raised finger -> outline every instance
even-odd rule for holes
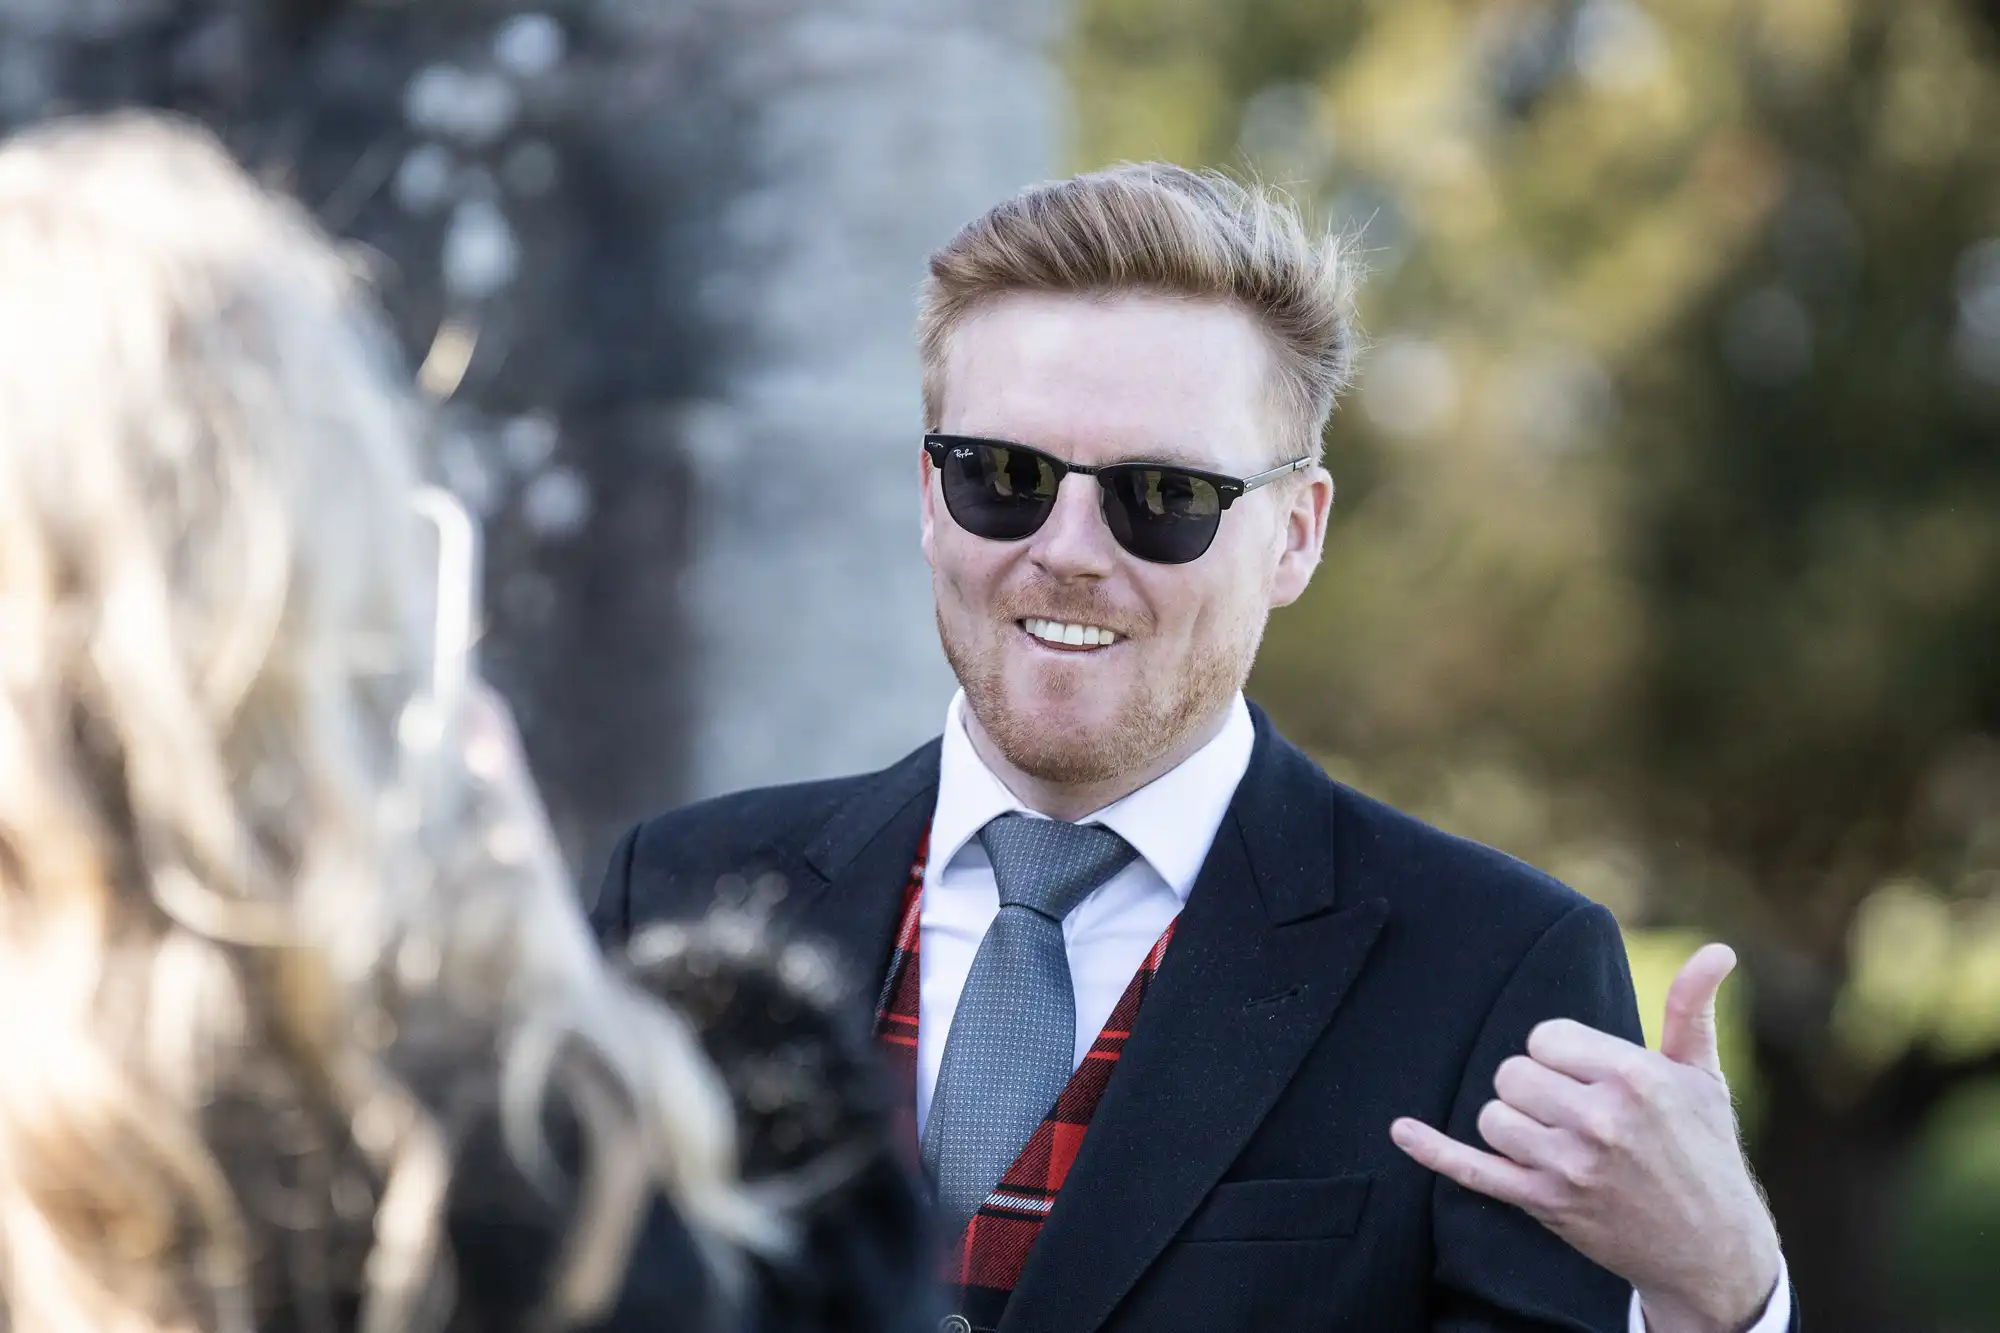
[[[1520,1054],[1503,1062],[1496,1073],[1495,1092],[1501,1101],[1544,1125],[1576,1129],[1585,1127],[1585,1107],[1591,1094],[1588,1085],[1541,1063],[1530,1056]]]
[[[1479,1131],[1489,1147],[1513,1162],[1528,1168],[1553,1169],[1563,1157],[1567,1131],[1553,1128],[1525,1114],[1503,1101],[1493,1099],[1483,1107],[1477,1121]]]
[[[1542,1200],[1535,1173],[1510,1160],[1458,1142],[1430,1126],[1406,1117],[1393,1122],[1390,1135],[1399,1148],[1425,1167],[1473,1191],[1521,1207],[1532,1207]]]
[[[1650,1054],[1643,1047],[1569,1019],[1555,1019],[1538,1024],[1529,1035],[1528,1053],[1539,1064],[1582,1083],[1594,1083],[1632,1075]]]

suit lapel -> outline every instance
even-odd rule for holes
[[[784,915],[793,928],[831,944],[861,994],[872,998],[887,962],[902,904],[901,892],[934,810],[939,770],[939,745],[934,740],[861,788],[802,849],[807,873],[790,896]]]
[[[1103,1322],[1235,1159],[1325,1027],[1368,955],[1386,914],[1384,901],[1341,902],[1335,880],[1331,784],[1257,713],[1257,747],[1175,931],[1173,942],[1060,1194],[1011,1299],[1002,1326],[1009,1333],[1089,1333]]]

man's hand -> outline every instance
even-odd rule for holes
[[[1777,1232],[1742,1155],[1730,1094],[1718,1060],[1714,997],[1737,960],[1728,947],[1709,943],[1685,963],[1669,991],[1659,1053],[1563,1018],[1540,1024],[1530,1035],[1527,1052],[1504,1061],[1495,1077],[1497,1098],[1483,1107],[1477,1128],[1498,1156],[1461,1143],[1414,1119],[1398,1119],[1390,1129],[1395,1143],[1423,1165],[1473,1190],[1521,1208],[1590,1259],[1631,1282],[1643,1301],[1649,1333],[1738,1333],[1755,1323],[1776,1285],[1781,1263]]]

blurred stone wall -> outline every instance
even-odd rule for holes
[[[515,705],[561,836],[586,886],[631,821],[699,794],[879,766],[936,731],[951,684],[935,639],[917,534],[918,378],[910,321],[924,253],[993,200],[1054,170],[1060,94],[1052,59],[1062,0],[100,0],[0,0],[0,119],[12,127],[51,115],[129,105],[173,108],[208,122],[261,177],[290,191],[369,258],[422,383],[441,399],[436,467],[488,525],[486,669]]]
[[[742,189],[725,204],[719,264],[701,287],[706,307],[748,317],[720,396],[700,413],[687,440],[700,497],[689,625],[700,644],[695,692],[705,706],[694,727],[690,789],[708,792],[886,764],[938,730],[952,683],[936,641],[928,581],[918,544],[919,374],[911,330],[923,255],[1008,192],[1054,172],[1059,91],[1049,54],[1057,27],[1057,0],[850,0],[795,15],[768,3],[761,21],[745,3],[727,7],[731,20],[758,38],[728,43],[727,77],[754,112],[745,128]]]

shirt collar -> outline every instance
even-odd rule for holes
[[[1254,726],[1242,694],[1235,696],[1222,729],[1200,749],[1160,778],[1077,822],[1102,824],[1125,839],[1184,903],[1205,860],[1229,804],[1248,767],[1255,740]],[[1034,815],[988,768],[972,746],[964,721],[965,700],[962,690],[950,701],[942,743],[938,795],[932,826],[927,882],[951,862],[991,819],[1014,811]]]

